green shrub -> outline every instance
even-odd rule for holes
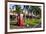
[[[36,19],[32,18],[34,19],[25,19],[25,25],[34,26],[35,26],[35,25],[40,23],[40,19]]]

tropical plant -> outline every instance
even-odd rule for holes
[[[21,11],[21,6],[17,5],[16,6],[16,13],[20,13]]]
[[[11,11],[14,13],[12,14],[23,12],[21,10],[21,6],[19,5],[15,5],[15,10]],[[14,10],[14,7],[13,8]]]

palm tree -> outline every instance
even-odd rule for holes
[[[21,11],[21,7],[18,5],[16,5],[16,13],[20,13]]]
[[[20,5],[16,5],[12,6],[12,11],[13,15],[16,13],[20,14],[22,11]]]

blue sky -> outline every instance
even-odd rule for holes
[[[8,7],[12,8],[12,6],[16,5],[14,4],[10,4],[10,6]],[[21,7],[22,10],[24,7],[24,5],[20,5]]]

